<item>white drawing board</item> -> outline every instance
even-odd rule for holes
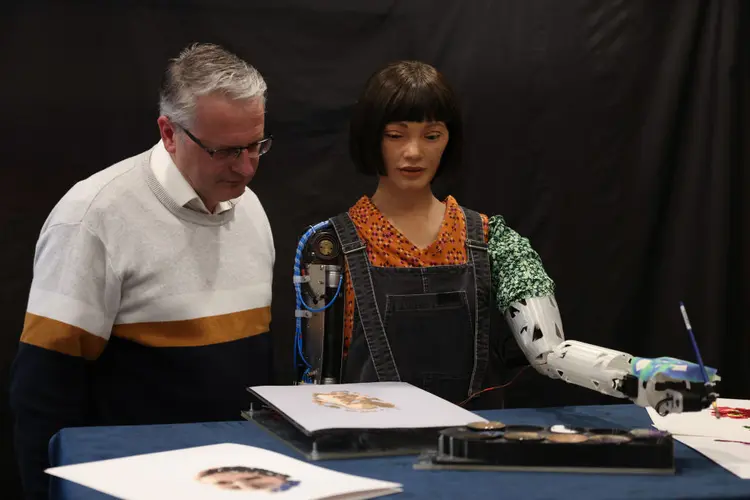
[[[461,426],[472,422],[487,421],[476,414],[410,384],[401,382],[375,382],[356,384],[335,384],[327,385],[307,384],[287,386],[259,386],[250,388],[254,393],[292,420],[307,433],[336,429],[411,429]]]
[[[740,442],[709,437],[689,436],[674,437],[677,440],[701,453],[710,460],[742,479],[750,479],[750,441]]]
[[[345,474],[309,464],[284,455],[259,448],[237,444],[226,443],[51,468],[46,473],[72,481],[118,498],[132,500],[160,500],[173,498],[182,500],[265,499],[363,499],[403,492],[401,484]]]

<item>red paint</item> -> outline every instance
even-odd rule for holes
[[[714,440],[717,442],[737,443],[739,444],[750,445],[750,442],[738,441],[734,440],[716,439]]]
[[[750,409],[744,408],[720,407],[718,409],[718,413],[720,417],[726,417],[734,419],[750,419]],[[712,409],[713,415],[716,416],[717,411]]]

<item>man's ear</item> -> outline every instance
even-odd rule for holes
[[[165,116],[160,116],[157,120],[157,122],[162,140],[165,148],[170,154],[174,154],[176,150],[176,132],[175,127],[169,119]]]

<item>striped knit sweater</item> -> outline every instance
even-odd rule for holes
[[[224,210],[211,214],[180,203],[154,172],[179,173],[160,142],[154,148],[110,167],[75,185],[56,205],[43,226],[36,248],[33,280],[19,349],[12,369],[10,393],[15,419],[15,443],[25,489],[30,497],[46,498],[47,444],[51,436],[61,428],[73,426],[166,423],[236,419],[247,406],[246,386],[268,383],[271,371],[270,332],[271,285],[275,254],[273,240],[267,217],[256,195],[248,189],[239,199],[223,204]]]

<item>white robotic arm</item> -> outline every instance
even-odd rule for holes
[[[512,304],[505,313],[505,317],[521,349],[532,366],[546,376],[590,389],[613,397],[629,399],[639,406],[652,407],[661,415],[686,411],[698,411],[709,406],[717,395],[709,392],[706,385],[688,377],[675,378],[673,370],[659,371],[648,377],[638,376],[637,369],[642,365],[649,364],[652,360],[636,358],[626,353],[573,340],[565,340],[560,311],[553,295],[523,300]],[[680,363],[691,364],[670,358],[659,358],[677,362],[677,370]]]

